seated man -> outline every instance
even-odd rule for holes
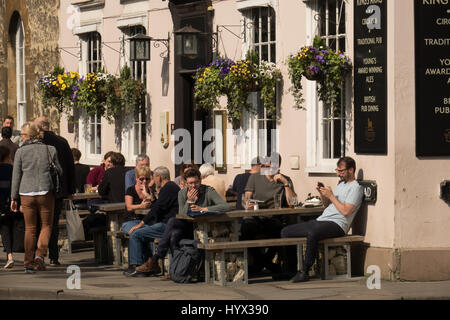
[[[150,275],[144,272],[139,272],[136,270],[132,270],[133,266],[140,266],[149,258],[145,254],[145,244],[150,239],[159,238],[163,237],[164,232],[166,228],[166,224],[170,218],[175,216],[178,212],[178,193],[181,189],[174,182],[170,181],[170,172],[168,168],[164,167],[159,167],[154,170],[153,178],[156,186],[159,191],[158,199],[152,204],[149,212],[140,223],[132,227],[129,232],[130,236],[129,245],[129,262],[130,270],[124,272],[125,276],[138,277]]]
[[[272,153],[271,161],[262,168],[260,173],[253,174],[249,177],[245,191],[245,196],[249,198],[271,203],[276,195],[282,195],[283,204],[286,204],[286,199],[296,196],[291,178],[280,173],[281,157],[278,153]],[[281,229],[283,228],[282,218],[278,216],[271,218],[261,218],[261,217],[243,220],[241,227],[241,235],[240,240],[252,240],[266,238],[279,238]],[[259,271],[264,267],[273,272],[280,271],[278,266],[275,266],[272,261],[276,254],[281,251],[279,247],[270,247],[265,254],[261,254],[261,249],[257,248],[249,250],[254,262],[249,271],[253,273]],[[249,207],[250,211],[253,207],[252,203]]]
[[[179,214],[187,214],[189,210],[196,212],[203,211],[226,212],[230,210],[229,206],[212,187],[201,184],[201,175],[198,170],[192,168],[185,172],[185,176],[187,187],[179,191],[178,196]],[[152,257],[143,265],[135,269],[139,272],[144,273],[159,273],[160,269],[158,263],[158,259],[163,259],[167,253],[170,245],[172,253],[180,240],[184,237],[188,237],[189,230],[192,238],[192,223],[172,217],[168,221],[166,229],[162,238],[159,243],[156,254]]]
[[[307,237],[307,242],[304,266],[291,280],[293,282],[301,282],[308,281],[309,277],[308,273],[316,258],[318,242],[323,239],[344,236],[348,231],[355,215],[359,208],[363,199],[363,189],[355,179],[355,172],[356,168],[355,161],[349,157],[342,157],[337,163],[337,174],[340,180],[334,191],[328,186],[318,185],[317,189],[321,196],[323,204],[327,206],[322,215],[315,220],[287,226],[281,230],[281,238],[294,237]]]
[[[242,204],[243,200],[243,195],[245,192],[245,188],[247,184],[248,180],[251,175],[256,173],[260,173],[261,169],[261,164],[260,157],[255,157],[252,161],[250,170],[246,170],[245,173],[238,174],[234,179],[231,189],[233,191],[236,193],[237,200],[236,201],[236,210],[243,210],[244,208]]]

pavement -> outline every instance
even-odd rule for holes
[[[39,272],[32,274],[25,274],[23,266],[23,254],[18,253],[14,254],[15,265],[13,269],[5,270],[0,268],[0,299],[14,300],[19,299],[38,300],[274,300],[419,300],[438,299],[450,300],[450,281],[426,282],[399,282],[381,281],[379,289],[367,289],[367,278],[363,277],[339,280],[328,280],[312,279],[308,282],[294,284],[287,281],[273,281],[270,276],[251,279],[248,285],[223,287],[207,283],[177,284],[170,280],[162,280],[162,277],[128,278],[123,275],[121,270],[109,265],[95,265],[93,249],[83,249],[71,254],[62,252],[60,258],[61,266],[55,267],[47,266],[47,271]],[[73,274],[67,268],[72,265],[79,266],[81,274],[80,289],[74,288],[75,282],[68,278]],[[0,267],[6,263],[5,255],[1,256]]]

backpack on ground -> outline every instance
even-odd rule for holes
[[[198,240],[182,239],[179,244],[180,248],[174,252],[173,257],[170,264],[170,276],[173,281],[179,283],[190,283],[198,279],[203,262],[203,251],[197,248]]]

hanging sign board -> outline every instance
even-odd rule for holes
[[[416,156],[450,156],[450,1],[446,0],[432,1],[415,0],[415,70],[416,86],[415,90],[416,100]]]
[[[354,96],[355,120],[355,152],[366,154],[387,154],[387,71],[386,67],[387,57],[387,17],[386,12],[387,0],[354,0]]]

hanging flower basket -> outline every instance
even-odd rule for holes
[[[281,72],[277,69],[275,64],[271,63],[263,62],[259,64],[253,52],[249,52],[246,59],[235,62],[231,60],[220,58],[204,67],[199,68],[194,78],[195,79],[194,96],[197,102],[197,106],[206,109],[212,109],[219,106],[219,97],[226,95],[228,99],[227,107],[229,120],[235,125],[241,120],[243,111],[254,112],[252,105],[248,103],[248,97],[251,92],[261,91],[265,106],[269,108],[272,115],[276,109],[275,92],[276,83],[281,80]]]
[[[318,81],[318,89],[319,99],[323,102],[327,104],[333,109],[337,110],[340,106],[340,102],[337,98],[345,80],[346,75],[350,73],[352,69],[352,65],[348,57],[339,51],[337,52],[326,46],[323,39],[316,35],[313,46],[305,46],[295,55],[290,56],[287,62],[292,86],[290,90],[295,99],[295,106],[301,109],[303,101],[302,88],[301,80],[304,75],[309,80]]]
[[[79,81],[80,75],[76,72],[65,72],[64,68],[56,66],[51,73],[40,77],[37,83],[43,105],[47,108],[56,107],[60,113],[70,111],[73,101],[76,97],[76,93],[79,88]]]

